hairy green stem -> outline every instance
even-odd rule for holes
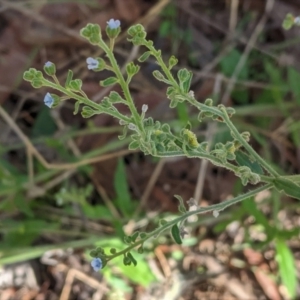
[[[199,102],[192,97],[188,95],[181,95],[187,98],[188,102],[189,102],[200,110],[211,112],[216,115],[223,117],[230,130],[235,134],[235,138],[240,141],[246,150],[256,159],[258,163],[260,163],[262,167],[275,177],[278,177],[279,175],[267,162],[258,155],[255,151],[241,135],[231,121],[227,113],[225,108],[221,108],[221,111],[216,108],[208,106]],[[180,88],[177,82],[174,78],[171,72],[164,62],[159,52],[151,45],[150,46],[146,41],[145,45],[151,52],[155,58],[162,69],[166,76],[173,86],[177,88],[178,92],[180,92]]]
[[[241,135],[231,121],[228,115],[225,107],[221,108],[221,110],[223,112],[223,116],[224,120],[229,128],[233,133],[235,137],[243,146],[253,158],[255,158],[258,163],[266,170],[272,175],[275,177],[279,177],[279,174],[259,155],[257,153]]]
[[[145,130],[140,116],[137,110],[134,102],[131,96],[131,95],[128,84],[126,82],[121,72],[114,55],[110,48],[101,40],[99,44],[99,46],[103,49],[107,56],[112,66],[114,72],[118,79],[128,105],[133,117],[133,119],[138,128],[141,133],[145,136]]]
[[[53,83],[48,80],[44,79],[43,81],[45,86],[47,86],[59,91],[67,95],[71,98],[78,100],[80,103],[85,104],[97,110],[101,110],[102,112],[112,116],[118,119],[120,119],[126,122],[127,123],[131,122],[131,119],[118,112],[117,110],[112,111],[108,109],[104,108],[99,104],[94,102],[88,98],[78,95],[75,93],[67,89],[60,85]]]
[[[223,167],[235,173],[235,174],[238,173],[238,169],[239,167],[232,164],[228,162],[225,163],[220,161],[219,159],[214,156],[207,153],[196,151],[191,150],[190,152],[186,153],[184,151],[180,150],[181,151],[172,151],[158,152],[153,156],[164,158],[170,157],[181,156],[192,158],[196,158],[209,160],[211,163],[217,166]],[[262,175],[259,174],[260,178],[261,178],[261,182],[270,183],[272,182],[273,178],[272,176],[272,178],[268,176]]]
[[[116,257],[127,253],[131,250],[135,248],[144,244],[148,239],[156,237],[164,231],[171,228],[174,225],[182,222],[191,216],[215,211],[219,212],[224,210],[224,209],[237,203],[252,197],[262,191],[272,188],[273,184],[269,183],[244,194],[217,204],[206,207],[200,207],[196,210],[192,211],[189,211],[182,215],[172,220],[148,234],[144,239],[141,239],[124,249],[111,255],[106,256],[109,261]]]

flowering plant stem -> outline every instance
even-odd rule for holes
[[[248,152],[254,158],[260,163],[263,168],[269,172],[272,176],[277,177],[279,176],[277,172],[263,159],[256,152],[241,135],[234,125],[231,121],[224,106],[220,108],[220,110],[216,109],[212,107],[209,107],[197,101],[192,97],[187,94],[184,95],[189,103],[196,107],[200,110],[211,112],[223,118],[225,122],[229,129],[233,132],[235,137]],[[150,50],[152,55],[154,56],[157,61],[159,66],[161,67],[167,78],[179,91],[180,88],[169,69],[164,62],[159,53],[152,45],[148,47],[149,43],[145,43],[145,46]]]
[[[186,213],[168,222],[160,227],[149,233],[148,233],[146,237],[137,241],[131,245],[122,250],[111,255],[107,255],[106,257],[108,261],[116,257],[124,254],[131,250],[136,248],[142,245],[151,238],[155,238],[165,231],[169,229],[176,224],[182,223],[191,216],[196,215],[202,214],[215,211],[219,212],[229,207],[230,206],[245,200],[249,199],[259,193],[265,190],[272,188],[273,184],[267,184],[262,186],[237,197],[233,198],[217,204],[206,207],[201,207],[193,211],[186,212]]]
[[[275,187],[278,191],[300,200],[299,175],[291,176],[281,176],[250,146],[250,132],[244,132],[240,133],[231,120],[234,109],[223,105],[214,106],[212,99],[206,99],[203,104],[194,98],[194,94],[190,89],[192,78],[191,72],[186,69],[179,69],[176,79],[171,71],[178,61],[173,55],[169,60],[168,67],[162,58],[161,51],[154,48],[152,41],[146,40],[146,32],[142,25],[134,25],[128,29],[129,39],[134,45],[144,46],[148,49],[138,60],[143,63],[152,54],[163,73],[158,70],[153,71],[154,78],[168,85],[166,94],[170,102],[170,107],[174,108],[179,103],[185,101],[199,110],[198,119],[209,118],[222,122],[227,126],[233,139],[224,143],[216,143],[213,149],[209,149],[206,141],[199,143],[196,135],[190,129],[189,124],[178,133],[173,133],[169,124],[163,124],[158,121],[154,121],[152,117],[146,117],[147,104],[143,104],[141,113],[139,113],[130,92],[129,84],[133,76],[138,72],[140,67],[131,62],[126,65],[126,75],[122,74],[113,52],[114,44],[116,38],[120,32],[120,21],[112,19],[107,22],[106,33],[109,39],[109,46],[102,38],[100,25],[89,24],[81,30],[81,35],[89,40],[91,44],[101,47],[106,55],[106,61],[102,58],[87,58],[87,68],[96,72],[106,69],[114,73],[115,77],[109,77],[99,83],[104,86],[119,84],[123,93],[122,96],[114,90],[98,104],[90,100],[81,88],[83,82],[79,79],[73,79],[73,72],[69,70],[65,87],[60,84],[55,74],[56,68],[52,62],[47,62],[44,67],[45,73],[53,78],[53,82],[45,79],[42,72],[32,69],[24,72],[24,79],[30,82],[36,88],[46,86],[56,90],[64,95],[59,96],[54,94],[47,93],[44,99],[44,104],[51,108],[66,100],[71,98],[75,100],[75,113],[83,106],[81,112],[82,116],[87,118],[97,114],[105,113],[118,119],[123,127],[123,134],[120,138],[125,138],[129,129],[131,140],[128,149],[135,150],[139,149],[147,155],[158,157],[169,157],[182,156],[190,158],[206,159],[214,165],[228,169],[241,179],[243,185],[250,183],[254,185],[261,184],[257,188],[236,197],[208,207],[193,207],[194,199],[188,200],[189,212],[180,196],[176,196],[180,203],[179,208],[181,215],[169,221],[161,220],[158,228],[149,233],[141,232],[136,232],[131,236],[125,236],[124,239],[128,246],[120,252],[111,247],[110,254],[105,253],[104,249],[100,248],[91,251],[91,256],[94,257],[91,266],[97,271],[106,265],[106,263],[117,256],[124,255],[124,265],[137,264],[130,251],[139,246],[138,250],[143,251],[143,245],[148,239],[156,237],[163,232],[169,229],[176,243],[181,243],[181,239],[184,235],[184,226],[190,216],[211,212],[216,216],[224,209],[241,201],[251,198],[260,192]],[[129,110],[130,116],[121,113],[114,104],[123,103]]]
[[[126,82],[121,72],[111,48],[108,47],[102,39],[99,43],[99,47],[103,49],[107,56],[111,64],[112,68],[112,70],[116,75],[118,79],[126,100],[131,113],[132,113],[133,121],[138,127],[141,133],[145,134],[144,130],[139,113],[138,113],[135,105],[129,90],[129,86]]]

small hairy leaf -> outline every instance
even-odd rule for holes
[[[128,252],[127,255],[128,259],[129,258],[135,267],[137,264],[137,262],[130,252]]]
[[[249,167],[252,172],[255,173],[263,175],[264,173],[261,167],[256,161],[252,162],[249,157],[248,155],[241,151],[238,151],[234,154],[236,155],[236,159],[237,163],[241,166],[245,166]]]
[[[133,141],[129,144],[128,148],[129,146],[129,150],[135,150],[139,148],[139,142],[137,141]]]
[[[171,234],[174,240],[177,244],[182,244],[182,240],[180,234],[179,228],[178,228],[177,224],[176,224],[172,226],[171,230]]]
[[[138,59],[139,62],[143,62],[147,60],[149,57],[151,53],[150,51],[147,51],[141,55]]]
[[[68,70],[67,78],[65,83],[65,87],[67,88],[72,80],[73,78],[73,71],[72,70]]]
[[[116,84],[118,81],[119,80],[115,77],[110,77],[102,81],[100,81],[100,85],[104,87],[110,86]]]

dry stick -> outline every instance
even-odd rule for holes
[[[18,100],[17,104],[12,113],[11,116],[12,119],[16,120],[17,116],[18,118],[19,113],[22,108],[24,104],[26,99],[23,95],[19,101]],[[7,129],[3,130],[2,135],[2,139],[3,141],[7,141],[8,138],[10,133],[10,127],[7,127]],[[11,92],[10,88],[9,91],[10,92]]]
[[[231,0],[230,13],[229,30],[229,36],[232,37],[234,36],[235,28],[236,28],[238,12],[239,0]]]
[[[49,169],[62,170],[75,169],[81,166],[93,163],[98,162],[117,157],[126,155],[130,153],[139,152],[131,150],[121,150],[117,152],[109,154],[89,158],[73,163],[52,164],[47,162],[44,158],[37,150],[30,141],[25,134],[21,131],[16,123],[10,117],[0,105],[0,114],[6,122],[15,132],[23,142],[27,148],[29,148],[38,161],[46,168]]]
[[[106,192],[102,185],[101,185],[93,180],[96,187],[97,192],[100,194],[104,202],[109,209],[112,214],[115,218],[120,220],[121,218],[121,216],[118,211],[113,204],[110,198],[108,197]]]
[[[160,159],[160,160],[156,166],[154,171],[151,176],[149,180],[145,190],[141,198],[139,205],[134,213],[133,218],[139,214],[146,203],[155,184],[161,172],[163,167],[167,160],[168,159]]]
[[[95,295],[96,292],[99,292],[99,299],[103,299],[101,297],[109,292],[109,290],[103,283],[99,283],[99,281],[93,278],[78,270],[71,268],[68,272],[66,277],[64,286],[60,296],[59,300],[64,300],[69,299],[70,294],[73,283],[76,279],[82,282],[83,283],[87,284],[91,287],[97,291],[93,294]],[[62,270],[64,271],[68,269],[64,264]],[[95,298],[90,298],[93,299]]]
[[[226,90],[222,98],[222,103],[226,105],[232,91],[237,80],[237,77],[240,73],[251,51],[254,47],[257,39],[259,35],[262,31],[267,20],[268,15],[273,7],[274,3],[274,0],[267,0],[267,1],[264,14],[255,28],[253,33],[250,38],[243,53],[243,54],[236,67],[230,81],[229,82]]]
[[[196,202],[199,206],[201,206],[201,202],[203,191],[205,177],[208,165],[208,160],[201,160],[201,166],[199,169],[195,192],[194,193],[194,198]],[[213,140],[213,134],[216,130],[216,123],[209,123],[208,126],[206,134],[206,140],[208,143],[208,147],[209,149],[211,145]],[[220,94],[221,88],[222,78],[222,74],[218,74],[215,81],[213,93],[216,102],[218,99]]]
[[[64,131],[66,128],[65,124],[63,122],[60,117],[60,112],[61,108],[58,108],[54,110],[51,110],[51,114],[59,130]],[[81,156],[82,154],[81,152],[74,141],[71,137],[67,139],[67,144],[73,153],[77,158]]]
[[[34,171],[33,160],[33,156],[32,152],[30,148],[26,148],[27,152],[26,150],[27,158],[27,165],[29,181],[29,186],[33,186],[34,184]]]

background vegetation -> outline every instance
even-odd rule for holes
[[[90,269],[88,250],[95,246],[123,248],[123,236],[141,228],[150,230],[156,225],[159,217],[177,214],[177,201],[173,196],[178,193],[185,201],[194,196],[203,205],[218,203],[243,191],[244,187],[231,173],[194,159],[157,159],[127,150],[128,140],[117,140],[121,133],[118,123],[109,117],[101,115],[87,121],[79,116],[73,116],[73,105],[67,102],[56,110],[50,110],[42,103],[46,90],[34,90],[22,80],[23,71],[32,66],[41,69],[46,61],[56,62],[59,80],[64,81],[69,68],[84,81],[84,91],[95,101],[100,101],[111,89],[98,86],[105,74],[87,71],[85,57],[101,55],[101,51],[84,42],[79,35],[79,30],[88,23],[98,23],[103,29],[110,18],[121,19],[123,32],[115,46],[121,69],[126,62],[139,57],[139,49],[126,42],[126,28],[135,23],[142,23],[147,29],[156,46],[168,57],[172,54],[178,57],[180,67],[186,67],[194,72],[193,89],[197,100],[203,102],[208,96],[227,106],[233,106],[237,111],[233,121],[240,130],[248,130],[251,134],[253,147],[281,173],[289,175],[300,173],[300,121],[299,26],[286,31],[281,27],[287,13],[296,13],[300,8],[294,1],[203,1],[148,1],[144,0],[86,1],[2,1],[1,3],[0,41],[1,49],[0,72],[0,219],[0,264],[4,267],[0,272],[0,299],[118,299],[144,299],[148,296],[158,299],[289,299],[299,297],[299,202],[276,192],[266,193],[222,212],[217,218],[211,215],[201,216],[190,229],[190,236],[185,238],[182,246],[175,245],[169,236],[162,236],[148,245],[144,254],[134,253],[139,266],[123,266],[122,259],[113,261],[98,274]],[[190,121],[199,141],[207,140],[212,144],[228,140],[229,132],[221,125],[198,123],[196,111],[184,105],[179,105],[176,111],[170,110],[165,95],[165,87],[153,80],[152,71],[158,67],[150,60],[132,84],[132,93],[138,107],[148,103],[150,116],[168,122],[176,132]]]

